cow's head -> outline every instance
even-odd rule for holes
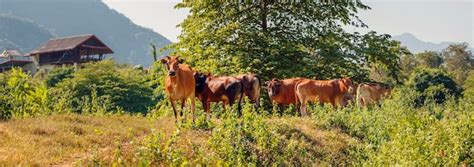
[[[355,89],[357,88],[355,88],[351,78],[347,77],[343,78],[340,80],[342,83],[347,89],[347,93],[352,94],[356,93],[355,92]]]
[[[175,77],[177,74],[179,70],[179,64],[181,64],[185,61],[178,56],[166,56],[165,58],[161,59],[161,61],[165,66],[168,72],[168,76],[171,77]]]
[[[206,84],[208,76],[202,73],[196,72],[192,75],[194,75],[195,83],[195,89],[197,93],[199,93],[203,91],[205,86],[206,86]]]
[[[279,80],[275,78],[274,78],[270,81],[266,81],[265,84],[267,85],[266,88],[268,92],[269,97],[272,97],[278,95],[281,89],[282,82]]]

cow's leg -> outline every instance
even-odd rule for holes
[[[178,114],[177,114],[175,101],[172,99],[170,99],[171,104],[174,112],[175,120],[176,124],[178,121]]]
[[[295,114],[296,112],[298,114],[298,116],[302,116],[300,112],[297,111],[300,111],[301,109],[301,105],[295,104],[294,105]]]
[[[301,102],[301,108],[300,106],[301,110],[301,116],[303,117],[307,115],[306,109],[307,105],[306,102],[307,104],[307,100],[306,99],[302,99]]]
[[[191,108],[193,123],[195,122],[195,93],[193,92],[190,97],[191,99]]]
[[[282,104],[277,105],[279,106],[279,115],[282,116],[283,116],[283,114],[285,110],[285,106],[286,105]]]
[[[335,98],[331,98],[333,99],[330,99],[330,102],[334,109],[337,109],[336,99]]]
[[[260,89],[258,89],[254,98],[255,98],[256,104],[257,108],[256,106],[257,109],[260,108]]]
[[[229,100],[228,102],[230,107],[230,112],[234,112],[234,107],[233,109],[234,101],[233,100]]]
[[[185,105],[186,99],[182,99],[181,102],[181,107],[180,116],[183,117],[183,114]]]
[[[210,102],[209,101],[207,102],[206,103],[205,105],[206,107],[205,106],[207,114],[207,118],[209,121],[211,117],[210,108]]]
[[[242,110],[241,112],[242,108],[242,104],[243,96],[245,95],[241,94],[239,97],[238,102],[238,111],[239,117],[242,113]]]
[[[226,111],[226,103],[227,102],[223,101],[222,102],[223,113],[227,112]]]

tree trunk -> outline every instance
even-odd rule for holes
[[[260,4],[261,12],[261,26],[263,31],[266,32],[267,30],[267,7],[268,3],[267,1],[269,0],[262,0]]]

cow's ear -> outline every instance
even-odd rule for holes
[[[263,84],[268,85],[269,85],[270,81],[267,81]]]
[[[163,64],[167,64],[167,59],[161,59],[161,63]]]
[[[167,56],[163,58],[162,57],[161,61],[163,64],[167,64],[168,60],[169,60],[169,56]]]
[[[178,61],[181,65],[182,64],[185,62],[184,59],[180,58],[179,57]]]

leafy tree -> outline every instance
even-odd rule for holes
[[[48,74],[44,80],[46,84],[47,87],[53,87],[60,82],[65,79],[73,77],[74,69],[72,68],[58,68],[53,70],[49,73]]]
[[[447,48],[442,51],[442,56],[445,62],[444,66],[449,73],[454,76],[454,78],[458,84],[462,85],[466,79],[469,72],[469,71],[474,69],[474,60],[473,60],[471,51],[468,50],[468,45],[467,43],[464,43],[460,44],[455,44],[451,45]]]
[[[343,25],[351,25],[357,27],[367,27],[356,15],[359,10],[371,9],[359,1],[350,1],[324,2],[320,1],[298,2],[279,2],[267,0],[259,1],[242,3],[234,1],[185,1],[178,4],[176,8],[190,8],[190,15],[179,25],[183,30],[178,43],[172,45],[176,53],[186,58],[196,69],[222,74],[230,74],[246,72],[252,72],[260,74],[264,80],[274,77],[280,77],[303,76],[322,79],[346,76],[351,76],[362,81],[368,78],[368,68],[375,62],[382,64],[388,69],[390,76],[395,77],[398,70],[398,56],[405,51],[400,47],[400,43],[391,40],[389,35],[378,35],[374,31],[364,35],[344,31]]]
[[[438,68],[443,62],[443,60],[439,54],[439,53],[432,51],[424,51],[426,52],[419,53],[415,55],[417,63],[421,66],[427,68]]]
[[[464,91],[464,93],[463,91],[465,97],[469,97],[473,99],[474,101],[474,70],[472,71],[470,71],[469,75],[468,75],[464,85],[463,84]]]
[[[414,88],[419,94],[419,96],[416,101],[416,104],[419,106],[424,104],[427,99],[433,99],[436,103],[440,104],[444,102],[450,95],[456,98],[462,94],[455,81],[451,78],[444,72],[438,69],[416,69],[412,74],[408,82],[409,86]]]
[[[112,61],[102,61],[100,62],[86,64],[84,68],[74,73],[72,78],[66,79],[58,84],[52,91],[51,97],[56,98],[55,100],[58,101],[62,98],[68,98],[72,100],[71,106],[73,111],[77,112],[90,111],[90,107],[95,103],[99,103],[95,106],[101,106],[108,111],[112,111],[123,110],[129,112],[146,112],[148,108],[154,104],[153,90],[146,85],[143,75],[140,70],[136,70],[130,67],[116,64]]]
[[[408,76],[414,71],[417,66],[416,60],[414,56],[410,54],[405,54],[407,55],[402,55],[400,58],[400,65],[401,71],[400,75],[404,78],[408,78]]]

